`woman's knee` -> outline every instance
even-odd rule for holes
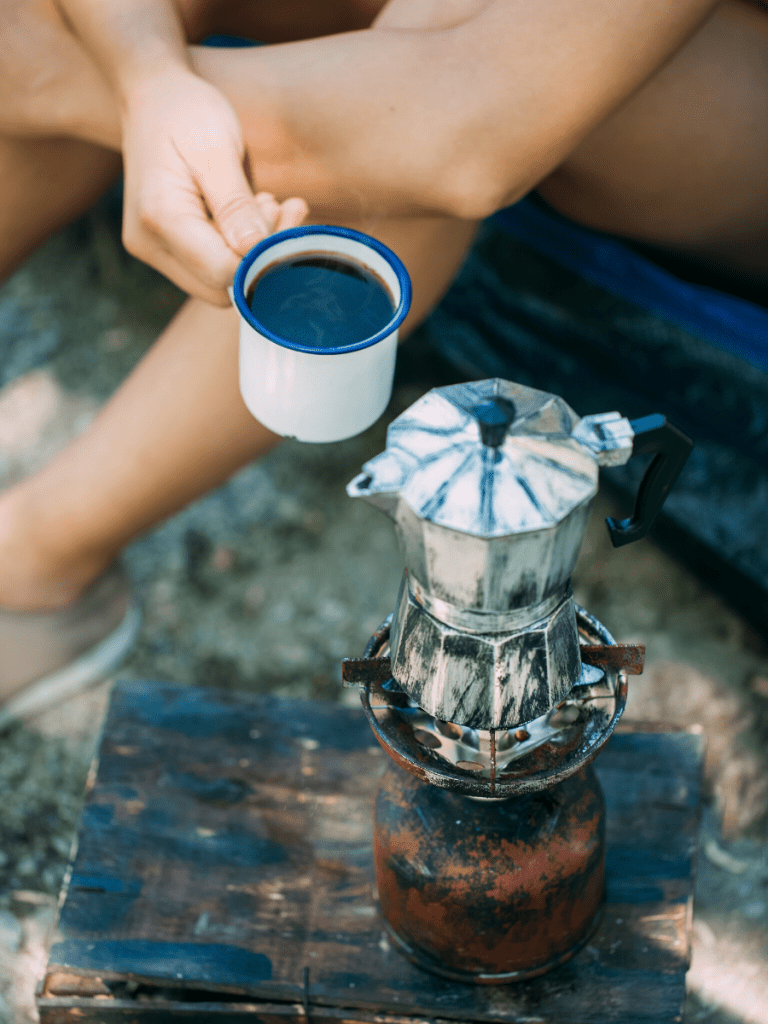
[[[759,225],[763,234],[768,226],[765,183],[768,176],[768,156],[761,127],[768,122],[768,13],[756,5],[727,0],[686,44],[634,96],[596,128],[569,157],[539,188],[544,198],[567,215],[592,227],[661,244],[701,244]]]

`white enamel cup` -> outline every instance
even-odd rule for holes
[[[376,239],[356,231],[336,226],[302,226],[277,233],[263,240],[244,257],[236,274],[231,294],[240,315],[239,372],[241,394],[250,412],[265,426],[277,434],[308,442],[338,441],[357,435],[377,420],[385,410],[391,395],[397,349],[398,329],[410,307],[411,283],[404,265],[394,253]],[[302,253],[340,255],[363,265],[384,283],[393,300],[394,312],[390,321],[380,332],[358,343],[338,348],[312,348],[277,336],[259,322],[250,309],[246,297],[250,284],[270,266]]]

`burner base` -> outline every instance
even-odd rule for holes
[[[394,765],[385,772],[375,800],[374,857],[382,914],[401,951],[420,966],[454,980],[494,984],[516,981],[544,973],[573,956],[595,928],[605,894],[605,813],[602,789],[591,765],[548,790],[492,802],[475,800],[424,783]]]
[[[417,967],[430,973],[462,984],[498,985],[524,981],[538,977],[567,962],[585,946],[597,929],[603,916],[603,905],[598,910],[582,939],[570,949],[538,967],[529,969],[496,974],[475,974],[457,969],[451,969],[421,950],[411,947],[397,935],[386,920],[382,920],[383,927],[393,947]]]

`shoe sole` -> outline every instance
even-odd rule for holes
[[[42,712],[75,695],[108,676],[120,663],[133,645],[141,624],[141,613],[137,604],[131,603],[122,621],[110,635],[66,667],[55,672],[27,687],[0,708],[0,730]]]

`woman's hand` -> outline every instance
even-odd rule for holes
[[[240,259],[251,247],[271,232],[300,224],[308,212],[302,199],[289,199],[280,204],[267,192],[254,195],[245,169],[245,147],[238,118],[228,100],[217,89],[191,72],[172,66],[142,80],[124,97],[123,150],[125,168],[124,243],[128,251],[157,269],[187,292],[220,306],[228,303],[226,288],[231,282]]]
[[[123,240],[130,251],[165,274],[187,292],[217,304],[227,305],[226,286],[230,283],[240,257],[269,232],[301,223],[308,209],[302,200],[292,199],[280,205],[269,195],[254,196],[244,168],[245,151],[239,122],[231,106],[218,89],[172,61],[136,78],[122,94],[67,22],[55,0],[0,0],[0,133],[20,137],[74,137],[123,151],[126,180]]]

